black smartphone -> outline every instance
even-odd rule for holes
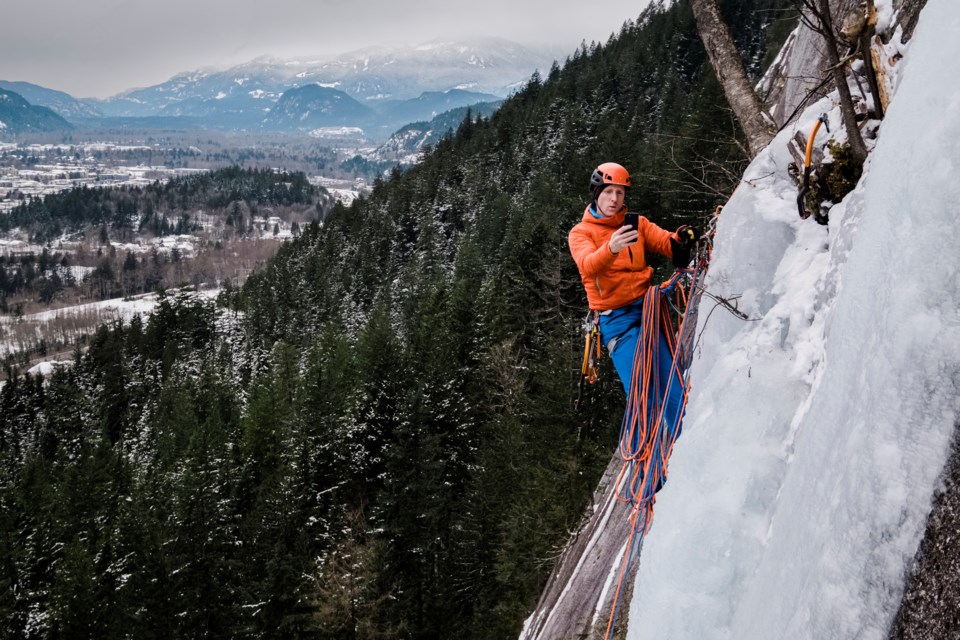
[[[624,224],[631,226],[633,230],[638,230],[639,215],[638,213],[626,212],[624,218]]]

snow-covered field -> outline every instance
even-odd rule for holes
[[[365,134],[362,128],[356,127],[322,127],[308,131],[310,137],[323,139],[328,138],[361,137]]]
[[[895,615],[960,413],[960,230],[955,215],[960,192],[960,89],[953,79],[960,76],[960,5],[953,0],[928,0],[903,65],[901,81],[859,186],[831,211],[829,228],[797,217],[795,184],[787,178],[789,129],[750,165],[746,178],[721,215],[707,288],[725,297],[741,295],[740,306],[754,323],[701,307],[702,350],[691,369],[692,389],[684,430],[670,464],[670,482],[658,496],[656,522],[645,541],[630,611],[628,637],[702,640],[848,638],[884,640]],[[799,120],[805,133],[821,111],[836,111],[829,99],[811,107]]]
[[[0,358],[36,347],[42,338],[52,351],[74,344],[83,336],[93,333],[99,325],[121,319],[126,322],[138,315],[145,317],[150,314],[159,301],[158,294],[153,293],[126,298],[120,298],[78,305],[16,317],[7,315],[0,316]],[[197,294],[214,300],[219,294],[220,288],[203,289]],[[58,358],[51,354],[51,362]]]
[[[351,181],[339,179],[328,178],[321,176],[312,176],[308,179],[312,184],[326,189],[334,198],[345,206],[349,206],[359,196],[366,186],[362,180],[355,181]]]

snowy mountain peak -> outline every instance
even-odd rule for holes
[[[329,57],[313,56],[285,60],[266,55],[226,69],[207,69],[183,72],[158,85],[130,90],[104,101],[89,101],[90,105],[112,116],[143,116],[170,115],[214,119],[221,110],[228,109],[231,122],[247,112],[256,121],[262,114],[262,104],[252,102],[269,96],[275,99],[288,90],[307,85],[335,87],[359,102],[375,103],[416,98],[425,92],[463,88],[500,98],[507,96],[517,84],[526,81],[535,70],[548,68],[555,59],[549,52],[531,49],[506,40],[488,38],[465,41],[437,40],[415,46],[398,47],[377,46]]]

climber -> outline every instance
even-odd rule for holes
[[[672,234],[651,222],[645,217],[627,213],[625,197],[631,181],[627,170],[619,164],[609,162],[598,165],[589,179],[592,201],[585,210],[581,221],[570,231],[568,239],[571,252],[579,270],[591,311],[597,313],[601,338],[629,397],[635,362],[635,354],[642,327],[643,297],[650,287],[653,270],[646,262],[645,255],[649,250],[670,258],[677,269],[689,265],[692,250],[699,236],[696,230],[686,224]],[[683,386],[673,365],[673,359],[665,336],[661,334],[656,366],[657,389],[650,390],[654,396],[666,404],[663,415],[668,425],[679,425],[683,408]],[[667,385],[672,374],[676,383]]]

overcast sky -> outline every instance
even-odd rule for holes
[[[483,0],[468,2],[452,0],[228,0],[35,0],[4,2],[0,9],[0,80],[27,81],[82,97],[107,97],[127,89],[161,83],[177,73],[207,67],[225,67],[268,54],[281,58],[343,53],[375,44],[415,44],[439,38],[495,36],[530,45],[556,45],[571,53],[581,41],[604,41],[628,19],[635,19],[649,0],[609,0],[599,3],[576,0]]]

